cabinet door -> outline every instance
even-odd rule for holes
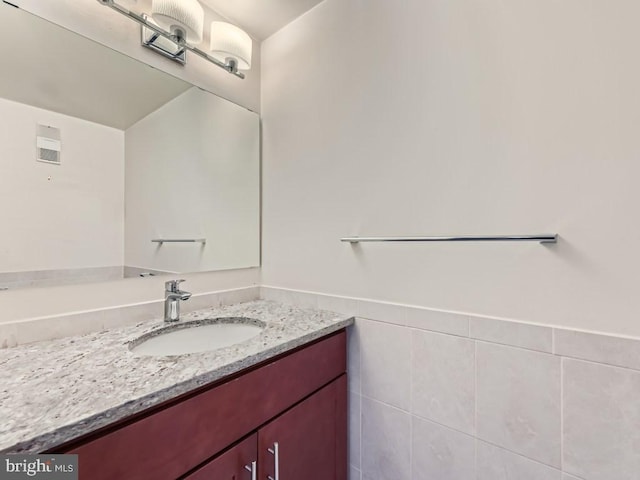
[[[253,469],[257,468],[256,464],[257,460],[257,435],[254,434],[228,450],[188,476],[184,477],[184,480],[253,480],[251,468],[253,462]]]
[[[259,465],[259,476],[261,480],[269,478],[276,480],[346,480],[346,394],[347,386],[345,374],[268,424],[258,431]],[[279,469],[276,477],[276,465]]]

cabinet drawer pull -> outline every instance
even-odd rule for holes
[[[244,468],[251,473],[251,480],[257,480],[257,461],[253,461],[250,465],[245,465]]]
[[[273,448],[268,448],[268,452],[274,455],[275,459],[274,460],[274,464],[275,476],[273,477],[269,475],[267,480],[279,480],[279,446],[278,442],[274,442],[274,444]]]

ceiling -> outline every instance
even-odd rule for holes
[[[277,31],[321,2],[323,0],[201,0],[202,3],[243,28],[257,40],[264,40]]]
[[[12,47],[3,49],[0,82],[0,97],[124,130],[193,86],[187,83],[42,19],[23,10],[0,3],[0,44]]]

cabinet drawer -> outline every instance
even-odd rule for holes
[[[73,449],[67,453],[79,454],[79,470],[81,479],[102,480],[118,480],[174,479],[187,472],[265,423],[346,371],[346,333],[342,332],[216,386],[209,390],[175,404]]]

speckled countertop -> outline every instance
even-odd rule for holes
[[[56,446],[175,397],[239,371],[350,325],[353,320],[346,316],[324,311],[308,310],[261,300],[240,304],[201,310],[183,316],[183,322],[215,317],[247,317],[263,321],[267,326],[258,336],[240,344],[210,352],[168,357],[144,357],[131,354],[128,343],[145,334],[166,326],[160,319],[133,326],[0,350],[0,452],[36,453]]]

